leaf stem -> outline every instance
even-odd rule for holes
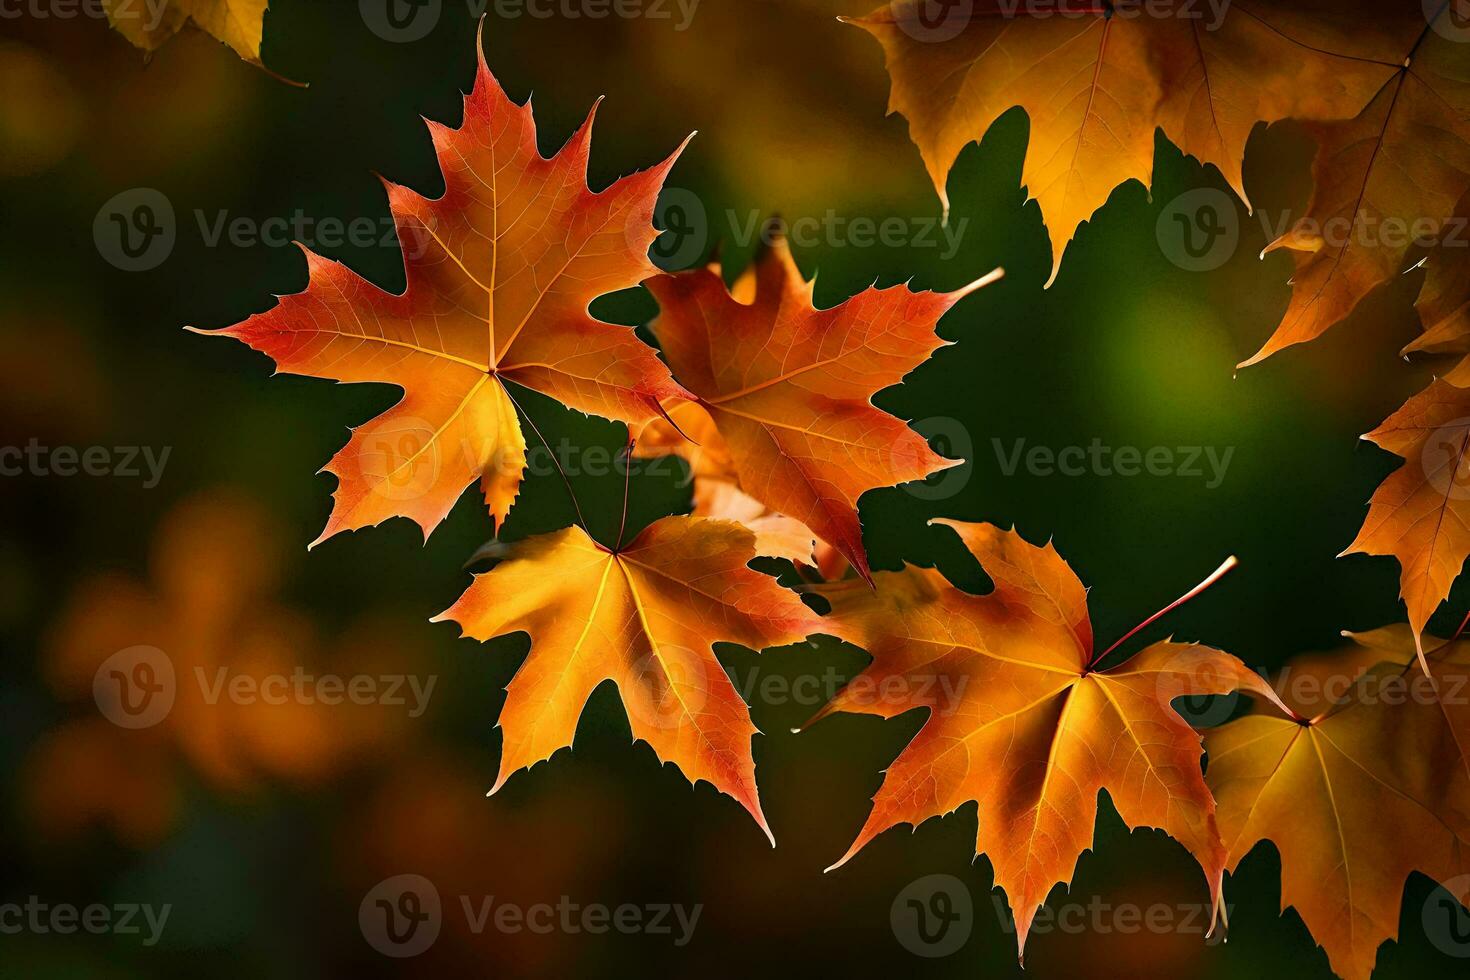
[[[1100,654],[1093,657],[1086,667],[1089,670],[1129,639],[1144,629],[1205,591],[1238,565],[1238,559],[1232,555],[1223,562],[1214,572],[1188,592],[1167,606],[1152,615],[1129,631]]]
[[[509,384],[502,383],[502,388],[517,410],[530,426],[545,447],[564,484],[577,516],[577,522],[588,535],[593,536],[591,532],[569,479],[556,455],[530,415],[511,393]],[[497,536],[501,528],[496,528]]]
[[[636,443],[630,429],[624,455],[625,483],[621,517],[617,541],[613,549],[614,553],[620,552],[626,527],[627,517],[629,505],[632,463],[632,452]]]

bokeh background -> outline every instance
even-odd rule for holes
[[[197,32],[179,35],[149,61],[95,17],[0,19],[0,443],[169,449],[161,480],[79,476],[5,478],[0,567],[0,758],[8,774],[0,808],[0,901],[172,904],[163,936],[0,935],[0,975],[34,977],[425,975],[429,970],[519,976],[894,974],[940,977],[1018,977],[1014,939],[985,859],[974,860],[975,807],[879,838],[845,868],[823,875],[858,830],[883,771],[923,720],[840,716],[790,734],[818,705],[761,695],[763,679],[853,675],[866,657],[832,641],[764,653],[721,647],[722,659],[753,702],[758,773],[776,850],[737,806],[634,746],[616,691],[606,684],[585,708],[574,749],[515,777],[492,799],[502,690],[528,650],[524,635],[479,645],[428,621],[467,586],[466,559],[497,531],[471,492],[428,543],[403,519],[306,549],[328,513],[331,478],[312,476],[359,424],[396,400],[393,389],[271,377],[264,357],[181,329],[230,325],[305,285],[305,263],[293,246],[211,244],[198,219],[387,219],[379,173],[428,193],[441,184],[422,116],[455,124],[473,75],[478,5],[449,0],[422,39],[400,43],[373,31],[358,4],[272,0],[262,58],[290,87]],[[1235,553],[1242,568],[1128,646],[1174,635],[1224,648],[1262,669],[1403,617],[1392,560],[1333,557],[1352,540],[1372,490],[1398,461],[1357,440],[1424,384],[1434,364],[1402,362],[1395,352],[1416,334],[1417,271],[1373,296],[1350,322],[1237,377],[1232,367],[1270,334],[1288,300],[1289,258],[1257,256],[1269,236],[1236,202],[1240,246],[1219,269],[1193,273],[1170,261],[1156,228],[1178,195],[1224,182],[1160,138],[1154,188],[1125,184],[1077,238],[1050,290],[1047,230],[1018,183],[1028,124],[1017,110],[961,156],[950,186],[958,245],[866,245],[839,231],[795,250],[827,306],[875,282],[952,289],[1001,264],[1006,279],[966,300],[941,323],[950,345],[878,401],[969,463],[933,486],[874,491],[862,503],[873,566],[936,564],[966,589],[984,591],[987,579],[931,517],[993,521],[1055,544],[1089,585],[1096,633],[1106,645]],[[592,155],[593,186],[653,163],[698,129],[669,183],[678,189],[663,252],[691,265],[719,245],[727,272],[739,271],[755,247],[740,231],[765,214],[932,224],[940,208],[900,117],[885,117],[887,82],[878,45],[835,15],[863,13],[863,0],[701,0],[684,30],[682,14],[604,19],[487,15],[483,37],[490,66],[517,101],[533,93],[544,153],[556,148],[604,94]],[[1326,961],[1294,912],[1279,913],[1278,855],[1263,844],[1228,882],[1230,942],[1206,942],[1198,930],[1035,932],[1026,951],[1029,976],[1329,977]],[[179,669],[409,675],[436,684],[421,716],[391,706],[176,709],[164,724],[134,732],[107,723],[92,700],[92,674],[110,654],[142,643],[164,649]],[[1205,884],[1184,850],[1155,832],[1128,833],[1105,803],[1096,842],[1052,905],[1200,906]],[[655,935],[473,932],[457,909],[459,895],[509,902],[702,905],[690,943]],[[1008,475],[1002,458],[1022,438],[1027,446],[1202,447],[1233,451],[1225,478]],[[422,957],[382,957],[359,930],[359,903],[381,879],[410,872],[433,880],[446,905],[444,932]],[[157,189],[177,214],[177,240],[166,261],[144,273],[115,268],[94,236],[94,218],[117,193]],[[904,889],[933,873],[956,876],[974,906],[964,943],[948,956],[917,956],[890,916]],[[1264,214],[1303,208],[1312,144],[1290,124],[1258,129],[1247,153],[1247,186]],[[1449,975],[1465,964],[1426,935],[1421,912],[1432,888],[1418,877],[1406,889],[1400,940],[1381,950],[1378,977]],[[568,525],[573,511],[559,476],[530,480],[501,536],[510,540]],[[634,472],[629,528],[690,507],[680,466]],[[541,401],[530,410],[550,442],[617,451],[623,430]],[[623,477],[615,472],[571,479],[594,533],[616,537]],[[394,242],[316,247],[387,288],[402,287],[401,261]],[[657,311],[644,292],[599,301],[603,317],[638,326]],[[1452,629],[1470,604],[1459,586],[1435,626]]]

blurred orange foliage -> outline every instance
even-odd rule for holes
[[[101,672],[123,652],[156,647],[173,675],[157,681],[171,688],[172,705],[156,723],[128,729],[87,712],[44,737],[31,756],[26,784],[36,827],[48,836],[67,837],[95,823],[109,828],[124,841],[141,848],[163,837],[178,819],[186,772],[216,791],[237,796],[256,792],[271,779],[313,785],[402,741],[414,701],[407,682],[396,692],[408,705],[334,694],[318,681],[350,673],[344,680],[404,675],[422,662],[422,649],[409,630],[369,618],[353,626],[334,644],[323,644],[314,622],[270,599],[278,583],[282,533],[256,503],[217,491],[188,500],[168,514],[154,535],[149,585],[117,573],[99,573],[78,586],[52,629],[41,663],[47,682],[60,700],[79,704],[92,697]],[[238,682],[245,694],[230,693]]]

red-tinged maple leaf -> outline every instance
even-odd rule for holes
[[[466,487],[478,479],[490,512],[501,524],[517,495],[525,464],[525,441],[516,413],[515,386],[530,388],[582,412],[636,424],[658,416],[661,398],[684,395],[655,353],[629,329],[595,320],[587,310],[593,298],[637,284],[657,271],[646,255],[658,232],[650,224],[656,196],[679,151],[660,164],[593,193],[585,183],[593,113],[558,155],[541,158],[530,104],[516,106],[501,89],[480,55],[475,86],[465,101],[461,129],[428,123],[447,189],[437,200],[384,181],[403,251],[408,288],[401,296],[382,290],[339,263],[306,252],[310,279],[306,292],[282,298],[275,308],[215,334],[232,337],[272,357],[280,371],[352,383],[377,382],[398,385],[405,395],[393,408],[358,428],[325,469],[338,478],[333,511],[318,542],[341,531],[370,526],[399,515],[413,519],[427,535],[443,520]]]
[[[864,491],[920,479],[962,461],[941,458],[903,421],[876,408],[870,399],[879,391],[897,383],[944,343],[935,332],[936,324],[959,300],[999,277],[999,270],[952,293],[916,292],[905,286],[867,290],[833,308],[818,311],[813,304],[813,286],[800,275],[783,236],[771,234],[755,266],[733,293],[726,288],[717,267],[658,277],[646,283],[662,308],[653,328],[674,374],[708,412],[725,443],[741,490],[776,512],[799,521],[837,549],[865,578],[869,576],[857,505]]]
[[[632,543],[609,551],[577,526],[505,546],[505,560],[476,579],[455,605],[435,619],[459,622],[465,635],[484,641],[522,630],[531,637],[530,653],[508,687],[500,722],[505,740],[495,791],[513,774],[570,745],[583,707],[596,686],[609,679],[617,685],[635,738],[648,742],[660,759],[677,765],[691,781],[705,780],[743,805],[771,837],[758,797],[751,740],[757,732],[746,705],[713,653],[714,642],[733,642],[757,650],[796,642],[825,629],[824,620],[774,580],[747,567],[756,554],[755,534],[738,523],[690,517],[666,517],[649,526]]]
[[[1080,853],[1092,845],[1099,792],[1105,789],[1128,827],[1158,827],[1184,845],[1199,860],[1217,908],[1226,856],[1215,822],[1215,804],[1203,780],[1201,738],[1170,706],[1174,698],[1250,690],[1276,701],[1267,683],[1233,656],[1207,647],[1166,641],[1152,645],[1117,667],[1097,668],[1111,650],[1095,654],[1084,586],[1050,544],[1040,548],[994,526],[938,521],[953,528],[993,581],[994,591],[977,597],[952,587],[938,571],[914,567],[875,574],[875,589],[855,580],[816,588],[833,605],[825,631],[863,647],[874,659],[866,670],[815,717],[849,711],[891,718],[923,706],[930,717],[887,771],[868,818],[838,868],[883,830],[949,813],[971,800],[979,803],[976,853],[988,856],[1013,909],[1021,953],[1034,917],[1054,885],[1071,880]],[[1190,599],[1231,566],[1227,565],[1174,605]]]

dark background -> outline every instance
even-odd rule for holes
[[[858,831],[883,771],[923,720],[839,716],[790,735],[816,706],[753,699],[758,775],[776,850],[734,802],[688,780],[631,738],[615,689],[604,684],[585,710],[574,749],[515,777],[492,799],[502,690],[528,649],[524,635],[478,645],[429,620],[466,587],[465,559],[496,530],[472,492],[426,545],[408,520],[334,538],[307,554],[329,511],[330,477],[312,477],[357,425],[396,400],[393,389],[278,377],[248,349],[183,332],[232,324],[305,286],[305,264],[294,247],[208,247],[193,216],[386,218],[379,173],[428,193],[441,185],[422,116],[455,124],[473,75],[476,16],[454,0],[425,39],[395,44],[372,33],[354,4],[275,0],[265,26],[264,63],[308,88],[286,86],[200,34],[180,35],[148,62],[101,21],[0,20],[2,93],[0,321],[4,443],[173,447],[160,485],[113,477],[5,478],[0,569],[0,632],[6,637],[0,757],[10,774],[0,812],[0,901],[173,903],[157,948],[127,936],[0,935],[0,974],[31,977],[415,975],[433,967],[490,975],[809,975],[815,972],[970,977],[1020,973],[986,859],[974,859],[975,807],[879,838],[842,870],[823,875]],[[1172,635],[1220,647],[1263,669],[1403,617],[1392,559],[1333,557],[1353,539],[1372,489],[1398,462],[1358,440],[1425,383],[1430,368],[1395,356],[1419,328],[1412,306],[1421,273],[1409,273],[1323,339],[1235,376],[1233,368],[1271,333],[1288,301],[1289,258],[1257,256],[1268,236],[1241,207],[1237,254],[1208,274],[1180,270],[1160,250],[1155,223],[1179,193],[1224,182],[1160,138],[1152,192],[1130,182],[1079,233],[1051,290],[1047,230],[1018,184],[1028,123],[1016,110],[959,159],[950,185],[954,221],[969,219],[960,249],[862,247],[840,239],[795,251],[828,306],[877,281],[950,290],[1002,264],[1007,278],[961,303],[940,325],[950,345],[877,402],[971,462],[943,488],[874,490],[861,503],[873,567],[936,563],[965,589],[984,590],[986,578],[933,517],[993,521],[1055,544],[1089,586],[1095,631],[1104,647],[1235,553],[1243,567],[1128,646]],[[355,762],[313,778],[224,787],[181,754],[167,766],[181,799],[165,830],[143,844],[93,824],[64,829],[36,803],[40,786],[96,776],[36,764],[46,738],[97,713],[50,680],[66,624],[91,616],[100,656],[145,640],[75,607],[75,596],[100,572],[158,587],[157,532],[183,502],[220,492],[254,501],[280,526],[279,579],[269,599],[306,617],[321,637],[349,638],[368,617],[410,638],[373,661],[439,679],[429,711]],[[487,18],[484,33],[490,67],[517,101],[534,91],[543,152],[554,152],[601,93],[592,186],[661,160],[691,129],[700,131],[669,179],[702,202],[704,245],[721,238],[727,271],[742,268],[754,246],[730,242],[728,214],[935,219],[939,205],[899,116],[884,118],[887,82],[877,44],[833,15],[863,13],[863,0],[703,0],[687,32],[662,19]],[[1263,844],[1226,884],[1233,925],[1225,946],[1195,934],[1033,933],[1026,956],[1029,976],[1329,977],[1326,961],[1294,912],[1279,913],[1278,856]],[[1051,903],[1202,904],[1204,881],[1182,848],[1155,832],[1128,833],[1105,802],[1095,847]],[[460,894],[519,903],[703,903],[690,945],[651,935],[474,935],[453,925]],[[1180,477],[1005,475],[994,445],[1234,446],[1224,483]],[[358,902],[378,880],[403,872],[430,877],[451,908],[443,935],[423,959],[398,962],[376,954],[357,929]],[[177,247],[158,269],[128,274],[107,263],[93,239],[93,217],[114,194],[139,186],[162,190],[179,216]],[[914,879],[940,872],[960,877],[974,898],[974,932],[955,955],[914,957],[890,928],[890,904]],[[1306,204],[1312,144],[1283,124],[1255,133],[1245,167],[1253,202],[1271,215]],[[862,668],[863,653],[826,641],[765,653],[720,649],[738,682]],[[1400,940],[1380,952],[1378,977],[1407,977],[1464,968],[1426,939],[1419,915],[1431,886],[1418,876],[1407,886]],[[531,478],[503,532],[509,540],[567,525],[573,514],[559,477]],[[633,475],[629,529],[688,508],[689,487],[670,469]],[[537,399],[530,409],[549,441],[619,449],[623,430]],[[595,534],[616,537],[622,475],[572,479]],[[318,248],[388,289],[403,285],[395,247]],[[645,324],[656,308],[641,290],[599,301],[604,318]],[[228,592],[233,563],[184,559],[181,565]],[[1460,586],[1433,626],[1453,630],[1470,601]],[[338,643],[332,670],[359,670],[351,640]],[[101,809],[148,806],[119,789]]]

